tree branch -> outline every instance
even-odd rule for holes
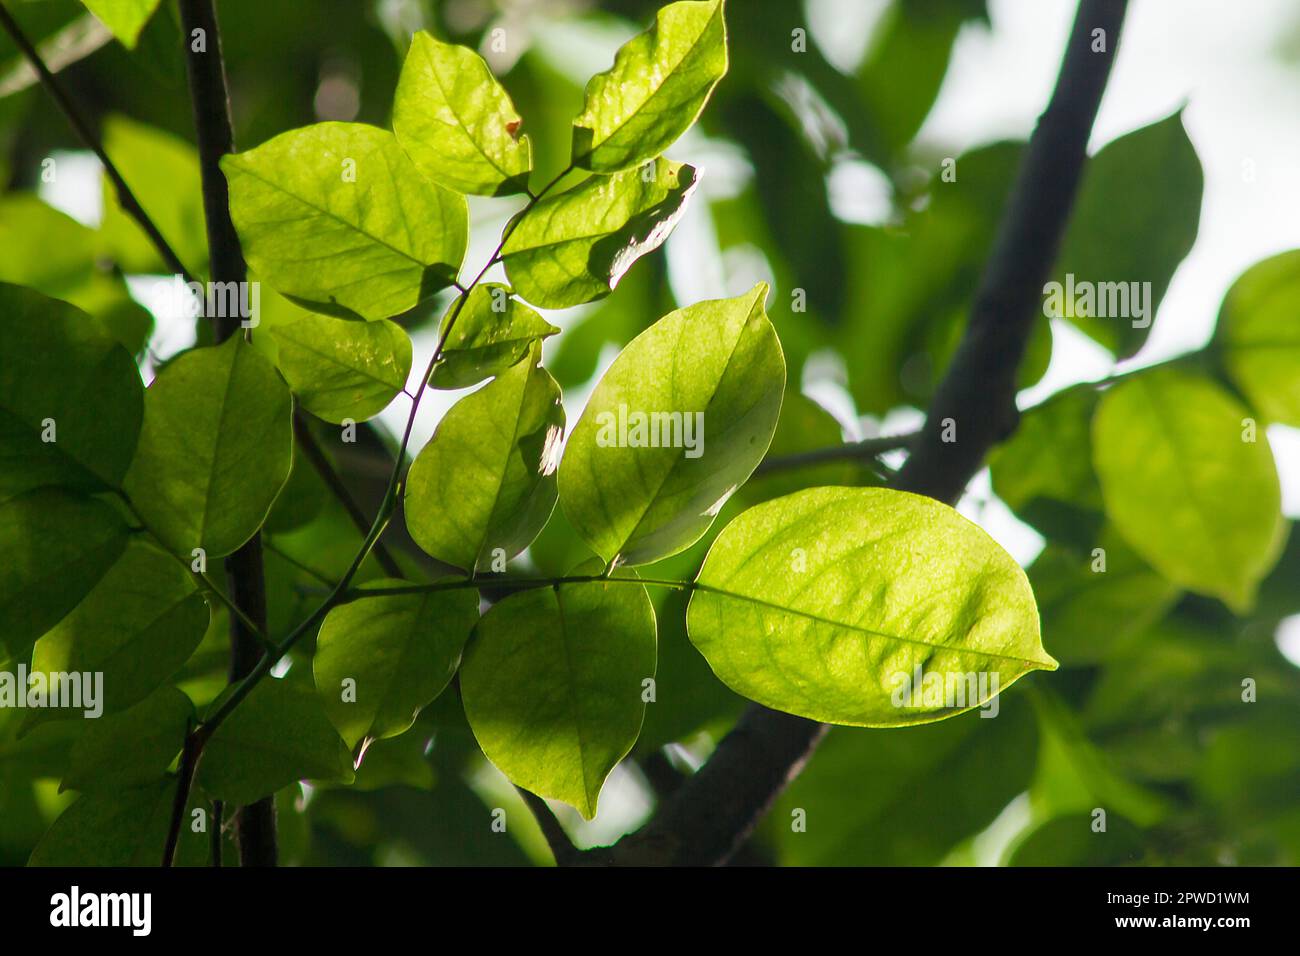
[[[964,337],[928,411],[926,424],[892,487],[954,503],[993,445],[1007,438],[1017,425],[1014,382],[1036,312],[1070,214],[1086,158],[1086,145],[1114,58],[1128,0],[1081,0],[1053,95],[1030,140],[980,283]],[[788,782],[796,776],[828,729],[826,725],[755,705],[750,707],[699,772],[665,803],[645,827],[604,852],[617,864],[724,864],[745,840]],[[947,418],[956,423],[958,441],[947,444],[941,439]],[[1092,52],[1093,30],[1104,30],[1105,52]]]
[[[571,865],[579,861],[582,853],[575,847],[550,807],[543,798],[521,787],[515,788],[535,818],[554,856],[557,866]]]
[[[198,143],[211,280],[223,283],[245,283],[246,265],[229,210],[228,186],[219,165],[221,158],[235,149],[219,30],[213,0],[180,0],[189,82]],[[231,600],[264,632],[268,615],[260,531],[224,561]],[[268,797],[234,811],[241,866],[275,866],[277,855],[273,798]],[[231,656],[229,674],[231,684],[242,680],[251,672],[263,654],[262,642],[240,616],[230,616]],[[240,332],[240,315],[212,315],[217,344]],[[185,744],[196,765],[200,748],[193,734]]]

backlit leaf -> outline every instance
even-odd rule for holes
[[[1040,643],[1037,609],[1025,573],[987,534],[952,509],[925,497],[878,488],[817,488],[770,501],[744,512],[717,537],[699,574],[688,612],[689,637],[724,682],[737,692],[767,706],[820,721],[858,726],[902,726],[937,720],[980,705],[1030,671],[1057,667]]]

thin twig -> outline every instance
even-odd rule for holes
[[[54,100],[84,144],[97,156],[114,187],[121,207],[136,220],[157,250],[169,270],[184,277],[188,283],[194,280],[162,234],[148,216],[121,174],[108,156],[99,138],[73,102],[3,3],[0,3],[0,23],[38,75],[42,84]]]
[[[874,459],[881,454],[906,448],[919,434],[914,432],[901,435],[876,437],[792,454],[765,459],[753,473],[756,477],[780,471],[839,461],[856,461],[873,470],[883,467]]]

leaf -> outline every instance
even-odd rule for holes
[[[833,728],[804,772],[791,785],[772,813],[774,838],[785,866],[936,866],[963,841],[983,831],[1028,785],[1033,777],[1038,733],[1031,708],[1018,696],[1004,701],[995,720],[973,716],[889,732]],[[796,808],[805,812],[806,832],[795,832],[790,825]]]
[[[0,283],[0,353],[5,357],[0,366],[0,496],[51,483],[90,492],[120,485],[135,451],[142,420],[143,391],[134,361],[97,321],[75,307],[21,287]]]
[[[1146,851],[1141,831],[1122,816],[1108,815],[1106,829],[1099,832],[1094,828],[1095,820],[1092,813],[1073,813],[1051,819],[1036,827],[1017,844],[1011,854],[1008,865],[1033,867],[1058,866],[1106,867],[1141,864]]]
[[[253,150],[223,157],[222,168],[229,182],[232,216],[250,266],[280,292],[324,311],[347,310],[368,319],[384,318],[408,311],[454,281],[465,252],[467,240],[467,209],[464,197],[424,180],[390,132],[362,124],[328,122],[285,132]]]
[[[28,865],[35,867],[157,867],[161,861],[172,815],[176,783],[174,779],[162,779],[145,786],[122,790],[115,789],[83,795],[58,817],[33,851]],[[207,859],[207,836],[193,833],[189,826],[182,825],[176,862],[181,865],[202,865]]]
[[[133,541],[84,600],[36,643],[31,672],[102,673],[103,705],[105,713],[117,713],[138,703],[179,670],[199,646],[209,623],[209,610],[193,579],[177,561],[143,541]],[[51,716],[61,713],[55,709],[39,712]]]
[[[1265,419],[1300,428],[1300,325],[1295,321],[1300,305],[1300,250],[1291,250],[1255,264],[1234,282],[1223,301],[1218,320],[1216,343],[1222,350],[1224,364],[1233,381]]]
[[[764,705],[819,721],[857,726],[898,727],[941,719],[983,704],[1029,671],[1057,667],[1040,643],[1037,609],[1025,574],[987,534],[952,509],[925,497],[878,488],[815,488],[756,506],[738,517],[716,538],[697,579],[687,619],[689,636],[722,681],[738,693]],[[943,693],[932,697],[933,681],[942,681]]]
[[[629,41],[618,51],[611,69],[592,78],[587,85],[583,112],[574,120],[572,155],[575,166],[606,174],[628,169],[661,154],[697,121],[715,85],[725,75],[728,65],[723,0],[703,2],[676,2],[659,9],[654,26]]]
[[[110,115],[104,122],[104,149],[168,244],[194,276],[207,274],[208,259],[202,184],[197,150],[190,142],[162,130],[119,115]],[[170,271],[152,241],[132,216],[121,207],[116,188],[106,174],[101,183],[103,217],[98,236],[105,252],[126,272],[155,273]]]
[[[0,636],[10,658],[24,658],[34,642],[74,608],[99,581],[127,547],[128,528],[118,513],[106,504],[54,488],[35,489],[0,503],[0,554],[5,555],[5,573],[0,576]]]
[[[114,790],[147,785],[161,777],[181,750],[194,712],[193,704],[183,692],[167,685],[122,713],[90,722],[71,750],[71,767],[60,788],[83,791]]]
[[[485,755],[516,784],[535,793],[570,803],[587,819],[594,818],[603,781],[635,743],[644,715],[642,681],[655,675],[655,620],[645,586],[625,581],[568,584],[516,593],[496,604],[481,620],[461,668],[461,687],[466,716]]]
[[[210,796],[238,805],[249,804],[303,778],[348,782],[353,778],[351,759],[347,749],[327,717],[310,681],[292,674],[287,679],[264,679],[215,731],[205,749],[195,779]]]
[[[265,358],[235,336],[219,347],[200,348],[182,354],[159,374],[146,393],[144,424],[136,458],[127,477],[126,488],[145,524],[169,549],[189,559],[193,548],[204,548],[209,559],[233,552],[258,530],[290,473],[292,454],[292,400],[288,387]]]
[[[1029,568],[1028,575],[1039,606],[1043,632],[1059,659],[1067,666],[1092,665],[1108,659],[1130,639],[1164,616],[1181,592],[1133,554],[1124,541],[1108,531],[1098,542],[1105,559],[1103,567],[1095,551],[1084,555],[1050,544]]]
[[[83,4],[99,20],[128,48],[134,48],[145,25],[159,4],[159,0],[82,0]]]
[[[706,532],[720,508],[762,460],[776,427],[785,383],[785,367],[780,345],[763,308],[769,287],[762,283],[734,299],[706,301],[669,314],[629,343],[598,384],[566,446],[560,481],[560,503],[573,526],[603,559],[641,565],[684,550]]]
[[[313,665],[317,690],[329,718],[350,748],[361,741],[396,736],[411,727],[420,710],[441,694],[457,670],[463,646],[478,619],[478,595],[472,587],[457,590],[365,597],[332,609],[321,626]],[[409,582],[386,579],[367,583],[366,587],[398,587]],[[352,700],[344,695],[345,680],[351,680]]]
[[[450,389],[469,387],[514,365],[526,355],[534,342],[556,334],[559,330],[522,302],[511,296],[509,287],[494,282],[473,287],[462,307],[459,296],[449,307],[441,327],[446,337],[441,360],[434,372],[431,383],[435,388]],[[453,315],[457,319],[447,332]]]
[[[1112,388],[1103,396],[1092,425],[1094,461],[1109,519],[1138,555],[1172,582],[1187,589],[1218,597],[1239,613],[1252,606],[1258,583],[1278,558],[1284,541],[1279,481],[1266,435],[1261,430],[1254,442],[1242,440],[1247,410],[1217,385],[1205,379],[1169,369],[1146,372]]]
[[[1065,317],[1119,357],[1133,355],[1146,340],[1150,325],[1176,269],[1193,246],[1198,231],[1203,181],[1201,164],[1183,126],[1181,112],[1111,142],[1088,162],[1054,275],[1061,283],[1073,274],[1076,290],[1083,281],[1095,285],[1098,300],[1107,290],[1103,284],[1149,284],[1149,312],[1139,317],[1131,297],[1124,315],[1101,316],[1100,300],[1089,313],[1079,313],[1073,303],[1066,303]]]
[[[502,249],[506,272],[517,293],[542,308],[566,308],[606,297],[636,260],[660,246],[675,227],[696,184],[697,172],[693,167],[659,158],[650,166],[613,175],[590,177],[566,192],[543,199],[518,220]]]
[[[290,325],[274,325],[269,330],[278,345],[278,367],[304,408],[326,421],[339,424],[346,418],[363,421],[380,413],[406,385],[412,363],[412,348],[410,338],[401,327],[388,320],[365,322],[309,313]]]
[[[1068,389],[1025,413],[1012,437],[992,452],[989,462],[994,491],[1018,516],[1049,537],[1088,547],[1103,523],[1101,491],[1092,465],[1091,422],[1099,396],[1092,388]]]
[[[532,165],[529,138],[518,134],[522,122],[509,97],[480,56],[467,47],[441,42],[423,30],[414,34],[398,83],[393,110],[393,129],[400,144],[420,172],[437,183],[459,192],[490,196],[524,192]]]
[[[545,370],[537,366],[538,347],[531,354],[483,388],[463,398],[446,413],[433,436],[409,469],[404,504],[407,528],[415,542],[431,556],[468,571],[490,568],[498,548],[509,559],[523,550],[544,526],[556,502],[556,460],[565,422],[559,387]]]

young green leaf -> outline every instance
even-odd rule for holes
[[[443,389],[455,389],[473,386],[517,363],[527,354],[533,343],[561,331],[512,295],[508,286],[494,283],[486,283],[473,287],[462,307],[459,298],[452,303],[443,319],[442,328],[445,333],[452,316],[459,314],[445,341],[442,360],[433,372],[432,386]]]
[[[441,694],[459,666],[462,649],[478,618],[478,594],[473,588],[368,597],[332,609],[321,626],[313,664],[316,687],[329,718],[350,748],[362,741],[395,736],[410,728],[419,712]],[[401,586],[409,582],[385,579],[367,583],[366,587]]]
[[[72,747],[70,769],[59,788],[83,791],[119,789],[147,785],[163,776],[183,745],[184,739],[194,716],[194,708],[188,696],[168,684],[122,713],[91,721],[83,734]]]
[[[417,168],[430,179],[456,191],[479,195],[496,196],[526,191],[531,164],[530,140],[519,133],[522,122],[508,96],[480,56],[467,47],[441,42],[422,30],[414,35],[397,87],[393,111],[393,129],[400,144]]]
[[[210,795],[237,805],[252,803],[301,778],[349,783],[354,776],[350,754],[327,717],[309,679],[292,674],[284,679],[264,679],[215,731],[205,749],[195,780]]]
[[[143,388],[133,359],[96,320],[75,307],[22,287],[0,283],[0,420],[0,495],[13,494],[39,485],[56,484],[87,491],[119,486],[135,452],[143,411]]]
[[[785,367],[779,341],[763,309],[768,287],[763,282],[734,299],[705,301],[669,314],[634,339],[619,355],[595,389],[566,446],[560,480],[560,502],[569,520],[602,559],[629,564],[644,564],[684,550],[704,534],[729,496],[750,476],[766,452],[777,425],[785,383]]]
[[[483,570],[524,550],[545,524],[556,502],[556,460],[565,422],[558,384],[537,364],[540,350],[536,346],[525,359],[500,374],[492,383],[458,401],[447,413],[409,470],[405,499],[406,526],[415,542],[431,556],[468,571]]]
[[[1295,321],[1300,312],[1300,250],[1291,250],[1255,264],[1234,282],[1222,304],[1218,321],[1217,343],[1222,349],[1224,363],[1233,381],[1265,419],[1300,428],[1300,322]]]
[[[720,679],[735,691],[766,706],[820,721],[856,726],[898,727],[938,720],[985,703],[1011,683],[1035,669],[1055,669],[1056,663],[1042,648],[1034,598],[1024,572],[984,531],[945,505],[921,496],[879,488],[816,488],[770,501],[744,512],[717,537],[701,569],[688,611],[688,634]]]
[[[234,551],[258,530],[289,475],[292,456],[292,398],[287,386],[271,364],[239,337],[235,336],[219,347],[199,348],[181,355],[161,372],[146,393],[144,422],[138,452],[126,479],[126,489],[145,524],[169,549],[189,560],[195,548],[204,548],[208,560]]]
[[[409,310],[455,280],[468,242],[467,209],[464,197],[423,179],[390,132],[362,124],[327,122],[283,133],[253,150],[226,156],[221,164],[230,185],[231,213],[251,268],[282,293],[324,311],[346,310],[369,319],[386,318]]]
[[[4,555],[5,569],[0,578],[0,639],[10,658],[24,658],[36,640],[79,604],[114,564],[127,546],[129,529],[117,511],[100,501],[84,498],[57,488],[38,488],[0,503],[0,554]]]
[[[485,755],[515,783],[535,793],[572,804],[587,820],[595,816],[601,787],[609,773],[634,745],[644,717],[643,681],[655,675],[655,615],[644,586],[626,582],[592,582],[530,590],[507,597],[492,608],[480,622],[461,669],[461,688],[466,716]]]
[[[651,165],[610,176],[592,176],[567,192],[545,198],[519,220],[501,250],[506,272],[516,291],[532,304],[545,308],[566,308],[608,296],[635,260],[659,247],[673,230],[698,179],[695,168],[658,158]]]
[[[1109,519],[1138,555],[1172,582],[1190,590],[1218,597],[1238,612],[1251,608],[1259,582],[1279,556],[1286,526],[1280,507],[1280,483],[1264,430],[1249,434],[1247,409],[1216,384],[1203,378],[1168,369],[1144,373],[1114,387],[1103,396],[1092,426],[1094,461]]]
[[[31,672],[97,672],[103,674],[103,707],[106,714],[124,710],[144,698],[179,670],[198,647],[209,624],[209,610],[191,575],[174,559],[143,540],[133,542],[83,601],[35,644]],[[53,716],[61,711],[44,709],[39,714]],[[81,711],[74,710],[63,714],[80,717]]]
[[[338,424],[348,417],[360,422],[379,414],[406,385],[412,362],[412,345],[406,331],[388,319],[368,322],[309,313],[289,325],[273,325],[268,330],[277,343],[277,365],[304,408],[322,419]]]
[[[159,4],[159,0],[82,0],[84,5],[127,48],[134,48],[145,25]]]
[[[588,84],[583,112],[574,120],[572,155],[575,166],[604,174],[626,170],[662,153],[697,120],[717,82],[725,75],[728,65],[723,0],[700,2],[677,2],[661,8],[651,29],[633,38],[618,51],[612,69],[593,77]]]

